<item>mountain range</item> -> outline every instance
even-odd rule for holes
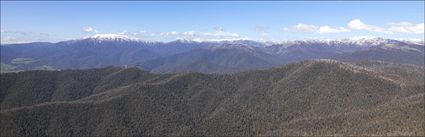
[[[425,104],[424,97],[424,67],[406,64],[397,64],[379,61],[365,61],[354,63],[345,63],[334,60],[320,59],[322,60],[303,61],[282,66],[227,74],[208,74],[193,72],[170,74],[151,73],[136,67],[109,67],[98,69],[48,71],[38,70],[1,74],[0,97],[0,136],[313,136],[424,136]],[[256,48],[238,47],[238,57],[251,53],[249,57],[262,58]],[[222,50],[210,48],[206,51]],[[254,49],[254,54],[248,49]]]
[[[278,42],[262,42],[247,40],[223,41],[208,42],[208,41],[201,42],[185,40],[179,40],[168,42],[153,42],[143,41],[119,35],[96,35],[91,37],[54,43],[37,42],[33,43],[13,44],[3,44],[0,46],[1,50],[1,72],[10,72],[26,70],[52,70],[100,68],[110,66],[119,66],[138,67],[150,72],[165,73],[174,73],[190,71],[208,73],[225,73],[238,72],[246,70],[263,69],[299,61],[314,59],[333,59],[348,62],[355,62],[371,60],[424,66],[424,42],[395,40],[376,37],[366,37],[337,40],[301,40]]]

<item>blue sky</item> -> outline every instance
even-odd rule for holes
[[[361,36],[376,36],[397,39],[424,39],[424,1],[408,2],[373,2],[367,1],[345,2],[251,2],[238,1],[234,2],[204,2],[200,1],[182,2],[110,2],[100,1],[88,2],[78,1],[56,2],[21,2],[1,1],[1,43],[13,43],[37,41],[46,41],[55,42],[65,40],[76,39],[99,34],[113,33],[150,41],[168,41],[178,39],[205,40],[223,40],[246,39],[265,41],[278,41],[300,39],[337,39]]]

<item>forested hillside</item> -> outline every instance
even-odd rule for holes
[[[108,67],[100,69],[49,71],[30,71],[15,73],[1,73],[0,100],[1,104],[0,121],[0,136],[157,136],[186,136],[190,135],[203,136],[258,136],[262,135],[273,136],[303,136],[318,135],[322,136],[341,135],[370,136],[375,135],[384,136],[403,135],[424,136],[425,104],[424,99],[424,68],[412,65],[403,65],[381,62],[360,62],[355,65],[329,60],[317,60],[300,62],[263,70],[248,71],[230,74],[209,74],[195,73],[155,74],[135,68]]]

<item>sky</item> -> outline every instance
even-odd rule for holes
[[[304,1],[299,2],[293,1],[270,1],[266,2],[254,1],[235,1],[231,2],[219,1],[163,1],[159,2],[139,1],[116,2],[110,1],[93,1],[89,2],[79,1],[58,1],[54,2],[42,1],[23,1],[19,2],[7,1],[1,1],[1,43],[46,42],[56,42],[66,40],[79,39],[101,34],[117,34],[148,41],[170,41],[178,39],[185,39],[199,41],[212,41],[245,39],[263,41],[277,41],[311,39],[339,39],[363,36],[372,36],[396,39],[424,39],[424,1],[392,2],[353,1],[349,2],[327,1],[310,2]]]

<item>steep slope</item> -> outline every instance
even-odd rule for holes
[[[412,83],[405,79],[411,79],[410,76],[398,75],[404,73],[396,71],[388,75],[387,71],[394,70],[405,71],[414,75],[418,75],[419,80],[424,81],[424,67],[406,66],[400,67],[396,64],[376,63],[362,64],[363,67],[329,60],[318,61],[304,61],[266,70],[250,71],[232,74],[211,74],[191,73],[169,74],[152,74],[135,69],[121,69],[113,68],[77,71],[70,76],[61,78],[78,77],[77,73],[102,73],[100,80],[93,88],[89,88],[90,95],[83,94],[79,97],[67,100],[51,100],[44,102],[35,102],[31,104],[10,106],[15,100],[2,99],[2,109],[0,113],[0,132],[2,136],[12,135],[51,136],[137,136],[144,135],[167,136],[185,135],[228,136],[270,135],[276,136],[325,135],[408,135],[424,136],[424,117],[424,86],[423,82]],[[41,79],[52,79],[70,72],[62,71],[49,72],[43,71],[33,71],[14,74],[2,74],[1,92],[5,99],[19,91],[14,91],[12,87],[21,87],[21,82],[17,82],[20,77],[36,77],[38,73],[52,73]],[[44,86],[41,84],[34,84],[32,88],[28,88],[21,92],[30,92]],[[58,81],[55,85],[70,83],[70,81]],[[65,85],[63,90],[75,88]]]
[[[102,69],[96,69],[81,71],[72,70],[54,71],[30,71],[22,72],[18,74],[14,73],[10,73],[2,74],[1,80],[2,80],[0,99],[1,103],[0,110],[3,109],[26,106],[30,106],[36,104],[48,102],[63,101],[70,101],[79,99],[111,89],[127,85],[133,83],[146,81],[152,78],[157,78],[157,76],[140,70],[136,68],[128,69],[124,69],[116,67],[110,67]]]

